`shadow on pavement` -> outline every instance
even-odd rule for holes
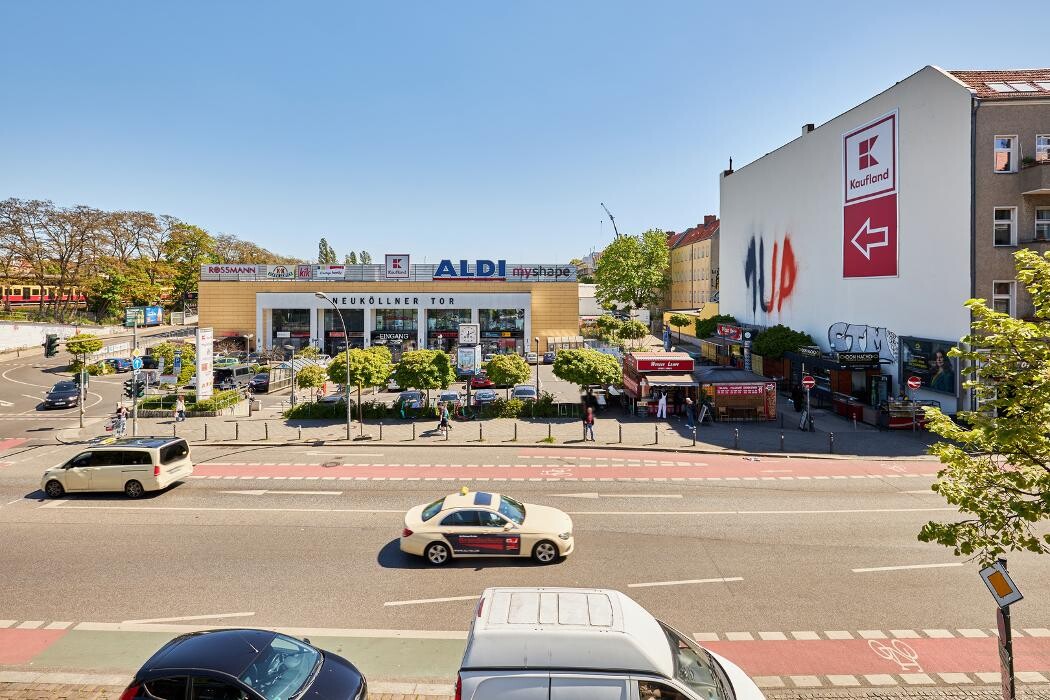
[[[493,568],[510,568],[538,566],[530,557],[516,557],[456,558],[441,566],[434,566],[427,564],[423,558],[401,552],[399,546],[399,539],[394,539],[385,545],[380,551],[377,557],[377,562],[384,568],[411,569],[472,569],[476,571]],[[555,565],[565,560],[561,559]]]

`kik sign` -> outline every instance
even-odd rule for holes
[[[467,260],[459,260],[458,265],[454,265],[452,260],[441,260],[433,274],[433,280],[487,280],[506,281],[506,260],[495,261],[478,259],[471,266]]]
[[[898,273],[898,212],[897,208],[898,180],[897,164],[898,152],[897,123],[898,113],[894,111],[843,135],[843,278],[895,277]]]

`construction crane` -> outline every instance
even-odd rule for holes
[[[609,218],[612,223],[614,229],[615,237],[619,239],[620,235],[616,226],[614,217],[605,205],[601,203],[602,208],[604,209]]]

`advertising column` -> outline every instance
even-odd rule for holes
[[[196,332],[196,398],[198,402],[211,398],[213,394],[213,328],[198,328]]]

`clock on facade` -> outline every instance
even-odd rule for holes
[[[479,342],[480,329],[478,324],[460,324],[458,328],[459,332],[459,345],[477,345]]]

